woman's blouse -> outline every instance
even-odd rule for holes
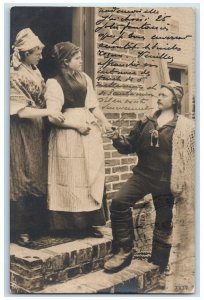
[[[45,87],[45,83],[38,68],[34,67],[31,69],[25,65],[21,64],[18,69],[11,68],[10,73],[10,114],[13,115],[17,114],[19,110],[25,107],[44,108],[46,104],[44,97]]]

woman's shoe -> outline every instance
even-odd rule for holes
[[[31,244],[31,242],[32,242],[29,234],[25,233],[24,233],[22,234],[21,234],[17,237],[16,242],[18,244],[21,246],[24,246],[25,247]]]
[[[88,235],[92,237],[99,238],[103,238],[103,236],[102,232],[97,229],[97,228],[92,227],[92,229],[91,227],[88,231]]]

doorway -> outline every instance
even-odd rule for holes
[[[38,36],[45,46],[43,50],[43,60],[41,60],[38,66],[45,80],[53,76],[53,62],[51,58],[51,52],[54,44],[64,41],[71,41],[81,48],[84,63],[83,70],[94,79],[94,61],[95,53],[94,24],[95,12],[94,8],[82,7],[31,7],[33,6],[25,7],[16,6],[11,8],[10,17],[10,38],[11,46],[14,43],[17,33],[24,28],[28,27]],[[12,47],[11,52],[12,54]]]
[[[52,77],[53,68],[51,63],[51,52],[54,44],[63,41],[72,41],[72,14],[73,9],[64,7],[13,7],[11,10],[11,46],[15,39],[17,33],[24,28],[28,27],[36,34],[46,47],[43,50],[43,60],[41,60],[38,66],[42,74],[45,79]]]

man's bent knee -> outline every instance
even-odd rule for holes
[[[112,201],[110,209],[112,211],[123,211],[129,208],[130,208],[129,202],[127,201],[126,201],[120,197],[117,197],[116,195],[116,197],[112,199]]]

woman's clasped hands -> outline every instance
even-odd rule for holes
[[[88,135],[91,129],[88,123],[82,123],[78,125],[76,129],[77,129],[78,132],[82,135]]]

